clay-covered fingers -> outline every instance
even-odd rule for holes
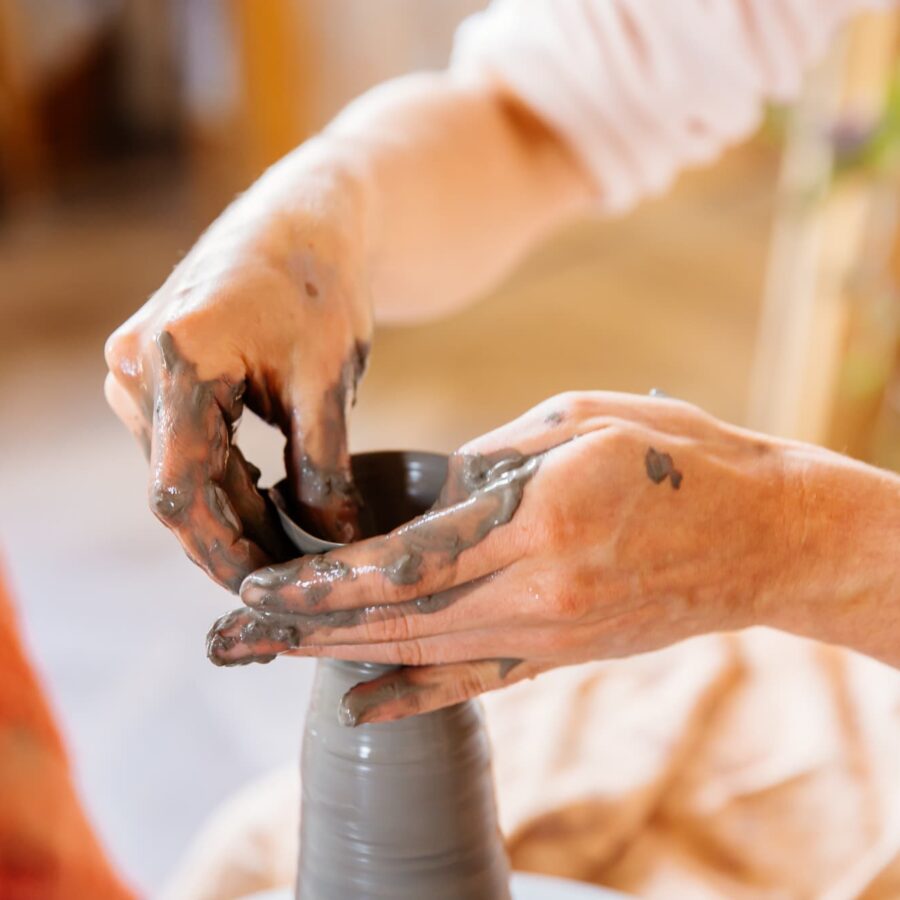
[[[476,630],[493,631],[495,641],[504,639],[519,625],[528,625],[539,612],[528,601],[528,595],[520,580],[504,572],[476,580],[435,594],[399,603],[361,607],[310,615],[244,610],[229,614],[215,623],[210,632],[208,649],[214,662],[227,665],[233,660],[291,651],[307,655],[334,655],[330,648],[354,646],[357,659],[377,644],[379,660],[386,659],[391,646],[442,635],[453,636]],[[410,662],[404,651],[390,656],[390,661]],[[254,646],[260,640],[265,646]]]
[[[195,367],[181,358],[170,334],[163,332],[157,340],[159,355],[151,433],[149,502],[155,515],[175,533],[189,557],[219,583],[236,593],[245,575],[271,560],[259,545],[245,536],[241,517],[226,489],[227,482],[247,492],[255,492],[254,474],[235,460],[229,476],[231,441],[230,424],[239,414],[242,388],[223,381],[202,381],[197,378]],[[254,517],[262,508],[254,501]],[[252,501],[243,501],[242,505],[247,511]]]
[[[357,342],[341,365],[339,373],[324,383],[321,373],[329,371],[328,360],[324,359],[303,375],[283,426],[286,434],[285,459],[287,473],[293,493],[309,520],[309,527],[315,533],[327,539],[342,543],[357,541],[362,535],[359,522],[360,499],[353,483],[347,434],[347,417],[355,399],[357,385],[364,372],[369,352],[368,343]]]
[[[215,665],[230,666],[268,662],[280,655],[323,657],[396,665],[430,665],[471,660],[493,655],[521,652],[522,636],[518,629],[467,628],[465,622],[458,618],[447,632],[426,634],[416,637],[417,627],[411,628],[409,637],[401,640],[351,642],[353,631],[365,617],[370,623],[379,621],[378,611],[384,612],[389,622],[394,615],[392,606],[365,610],[365,616],[357,616],[346,611],[309,617],[262,613],[245,609],[235,610],[216,621],[207,636],[207,655]]]
[[[416,667],[404,667],[373,680],[355,686],[345,694],[341,701],[338,714],[341,722],[348,726],[391,721],[440,709],[525,679],[532,678],[549,668],[546,664],[514,657],[503,657],[443,665]]]
[[[518,483],[512,470],[509,478],[479,491],[451,507],[428,512],[385,536],[373,538],[322,555],[306,557],[252,573],[241,586],[241,597],[248,606],[271,612],[312,613],[402,602],[436,593],[498,571],[514,561],[520,549],[513,533],[501,529],[514,515],[530,470],[521,467]]]

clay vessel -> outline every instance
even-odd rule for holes
[[[296,898],[312,900],[509,900],[509,869],[497,820],[489,747],[479,703],[472,701],[397,722],[346,727],[338,722],[340,697],[352,686],[391,670],[388,666],[321,659],[318,664],[303,740],[301,771],[302,794],[300,848]],[[387,452],[358,455],[353,460],[354,475],[370,517],[366,530],[381,534],[427,509],[435,500],[446,476],[446,458],[435,454]],[[284,502],[278,505],[286,518]]]

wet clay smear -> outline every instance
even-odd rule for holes
[[[349,408],[355,403],[357,386],[366,369],[370,348],[369,343],[357,342],[342,367],[339,380],[324,392],[323,401],[304,441],[293,439],[285,446],[285,462],[292,493],[299,505],[291,512],[302,526],[326,539],[346,543],[363,537],[359,520],[361,500],[351,480],[349,470],[338,465],[347,461],[346,449],[347,415]],[[308,450],[307,442],[317,449],[313,455]]]
[[[433,567],[451,567],[462,553],[480,543],[495,529],[509,523],[520,505],[525,487],[540,465],[544,454],[525,456],[515,451],[502,451],[489,456],[468,455],[451,458],[449,473],[438,501],[430,511],[386,535],[370,539],[351,565],[341,562],[339,549],[326,556],[306,556],[283,565],[265,568],[254,573],[245,582],[243,596],[248,605],[273,612],[292,612],[308,615],[327,610],[329,595],[339,582],[377,573],[394,585],[411,587],[421,581],[426,563]],[[370,502],[377,503],[379,498],[370,496]]]
[[[269,612],[260,610],[242,609],[234,610],[216,621],[207,636],[207,655],[214,664],[220,666],[237,666],[253,662],[268,663],[281,653],[315,643],[316,639],[339,630],[421,615],[429,615],[443,611],[463,597],[480,587],[494,576],[484,576],[465,584],[414,600],[397,603],[335,610],[314,615]],[[519,660],[503,660],[510,670]]]
[[[171,334],[164,331],[157,337],[159,383],[152,413],[152,433],[150,505],[157,517],[178,534],[189,557],[203,567],[215,580],[236,592],[244,576],[268,558],[289,558],[290,548],[278,525],[274,507],[258,490],[259,470],[247,462],[233,442],[233,430],[243,407],[244,383],[234,384],[223,379],[200,381],[195,365],[181,355]]]
[[[652,447],[649,447],[645,457],[645,466],[648,477],[657,485],[669,478],[672,488],[676,490],[680,488],[683,477],[682,473],[676,469],[670,454],[658,451]]]
[[[524,660],[520,658],[501,658],[498,662],[498,669],[500,678],[504,679],[516,668],[523,663]]]
[[[267,662],[276,654],[300,647],[317,630],[349,627],[393,617],[427,615],[443,611],[482,583],[477,581],[401,603],[330,612],[328,605],[329,595],[343,582],[376,573],[394,585],[414,586],[422,580],[425,567],[451,568],[462,553],[480,543],[495,529],[509,523],[519,507],[526,486],[540,466],[544,453],[527,456],[512,449],[485,455],[458,455],[451,458],[448,476],[438,501],[431,511],[383,537],[371,539],[351,566],[330,555],[303,557],[287,564],[260,570],[247,579],[242,594],[251,609],[238,610],[217,621],[208,634],[207,655],[217,665],[238,665],[254,661]]]
[[[358,683],[342,697],[338,713],[339,722],[343,725],[353,727],[369,721],[386,707],[391,707],[394,714],[412,715],[422,711],[422,698],[437,693],[452,698],[455,687],[460,683],[460,665],[445,666],[407,667],[395,670],[371,681]],[[507,678],[525,662],[519,658],[499,658],[471,661],[461,666],[471,671],[480,670],[496,665],[496,679],[491,671],[481,682],[486,690],[502,687]],[[514,681],[525,671],[518,670]]]

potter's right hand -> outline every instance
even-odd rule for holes
[[[149,499],[152,510],[177,536],[189,556],[221,584],[236,592],[246,574],[277,558],[287,558],[270,506],[257,491],[258,470],[245,460],[232,439],[244,404],[284,433],[286,469],[297,499],[322,533],[343,542],[355,539],[357,502],[350,475],[344,419],[365,365],[373,325],[364,270],[357,187],[348,177],[286,160],[272,169],[213,224],[150,300],[110,336],[105,350],[109,371],[105,386],[108,403],[142,443],[150,463]]]

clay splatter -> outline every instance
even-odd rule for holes
[[[499,667],[498,668],[499,674],[501,679],[505,679],[511,671],[523,663],[523,659],[519,658],[503,658],[498,660]]]
[[[190,558],[203,567],[215,580],[236,592],[244,575],[269,559],[287,559],[292,554],[270,501],[257,490],[259,471],[247,462],[232,442],[234,424],[240,417],[245,386],[221,380],[200,381],[195,365],[182,357],[171,334],[164,331],[156,338],[158,354],[156,397],[152,405],[152,431],[150,505],[157,517],[176,532]]]
[[[683,479],[682,473],[674,467],[673,459],[670,454],[658,451],[652,447],[649,447],[645,456],[645,467],[648,476],[655,484],[659,484],[668,477],[674,491],[679,489]]]
[[[432,510],[385,536],[370,540],[366,556],[341,572],[340,580],[377,572],[394,585],[414,585],[420,581],[425,562],[442,567],[452,565],[463,552],[481,542],[496,528],[509,523],[518,508],[526,485],[537,470],[545,454],[526,456],[514,450],[504,450],[488,455],[460,455],[451,458],[447,480],[437,502]],[[338,578],[322,576],[315,571],[317,557],[303,557],[283,566],[263,570],[250,576],[244,586],[244,601],[259,609],[307,614],[322,610],[331,587]],[[323,582],[330,588],[322,591]]]

